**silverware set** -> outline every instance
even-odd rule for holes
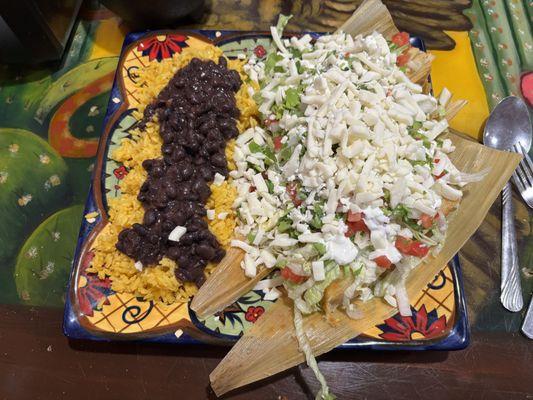
[[[521,154],[523,158],[513,175],[512,179],[524,201],[529,207],[533,209],[533,163],[528,154],[531,145],[533,133],[528,107],[521,98],[510,96],[500,102],[490,115],[484,130],[483,141],[485,145],[505,151],[513,151]],[[502,231],[501,278],[501,294],[500,299],[503,306],[509,311],[516,312],[522,310],[524,304],[523,300],[520,276],[520,265],[516,240],[516,232],[514,224],[514,210],[512,200],[512,189],[509,181],[502,190]],[[533,301],[531,301],[522,328],[523,333],[528,337],[533,339]]]

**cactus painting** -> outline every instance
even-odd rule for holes
[[[76,245],[78,232],[83,212],[83,205],[77,205],[62,210],[52,215],[36,228],[23,245],[17,257],[14,275],[17,291],[21,300],[24,304],[35,305],[63,306],[66,287]]]
[[[492,109],[503,97],[510,95],[521,96],[527,99],[531,96],[531,92],[527,90],[528,86],[521,77],[522,74],[530,74],[533,60],[533,41],[531,21],[526,10],[529,5],[527,0],[473,0],[472,7],[465,12],[473,23],[473,27],[470,33],[473,51],[476,57],[479,74],[485,88],[488,103]]]
[[[13,255],[25,237],[40,220],[68,203],[67,166],[65,162],[55,150],[44,140],[32,132],[19,129],[0,128],[0,213],[2,220],[0,227],[0,261],[5,261]]]
[[[82,211],[81,205],[85,202],[99,138],[114,74],[118,59],[115,54],[104,54],[91,60],[92,36],[86,36],[83,46],[75,46],[73,42],[62,65],[55,68],[51,66],[41,69],[4,66],[0,71],[0,220],[0,302],[39,305],[60,306],[72,259]],[[89,26],[93,36],[98,31],[99,21],[85,21],[76,28],[76,38]]]

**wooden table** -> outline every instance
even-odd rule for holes
[[[466,350],[454,352],[334,352],[320,359],[320,366],[335,394],[341,399],[533,399],[532,347],[530,342],[518,333],[523,313],[511,314],[499,305],[499,253],[500,207],[497,201],[481,227],[460,253],[464,277],[470,324],[472,331],[471,344]],[[63,309],[2,304],[0,308],[0,399],[32,400],[41,399],[215,399],[208,385],[208,376],[226,352],[225,348],[192,346],[188,347],[148,344],[79,342],[66,340],[61,331]],[[211,11],[197,27],[232,29],[264,29],[274,20],[279,12],[296,13],[293,29],[329,30],[340,23],[359,1],[275,1],[243,0],[236,2],[217,0],[212,3]],[[394,7],[397,20],[406,30],[411,26],[427,39],[434,48],[445,49],[453,45],[443,31],[448,29],[465,30],[470,28],[470,23],[459,14],[466,1],[441,1],[439,10],[425,9],[426,23],[422,23],[421,1],[413,1],[414,14],[404,11],[408,1],[387,1]],[[318,390],[309,368],[299,367],[228,396],[235,399],[309,399]],[[530,245],[530,218],[527,208],[514,196],[521,249]],[[524,270],[524,294],[530,294],[532,279]],[[429,25],[436,27],[437,31],[426,29]]]
[[[69,342],[61,333],[61,310],[0,306],[0,398],[21,400],[54,399],[130,399],[215,399],[209,388],[208,375],[224,355],[226,349],[211,347],[206,348],[124,343]],[[492,332],[473,332],[471,345],[466,350],[455,352],[334,352],[321,359],[320,366],[330,385],[339,399],[409,400],[424,399],[530,399],[533,395],[533,383],[530,366],[532,361],[531,343],[516,333]],[[305,367],[299,367],[225,397],[229,399],[285,399],[289,400],[310,399],[317,389],[311,370]]]

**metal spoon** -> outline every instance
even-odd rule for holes
[[[527,105],[519,98],[511,96],[504,99],[495,107],[488,119],[484,130],[483,141],[485,145],[501,150],[510,150],[514,144],[520,143],[529,152],[532,138],[532,128],[530,123]],[[514,312],[520,311],[523,307],[523,301],[517,252],[516,233],[514,223],[514,211],[512,201],[512,188],[508,181],[502,192],[502,231],[501,278],[501,294],[500,299],[504,307],[508,310]]]

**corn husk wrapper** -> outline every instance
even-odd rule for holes
[[[258,282],[272,272],[265,268],[259,270],[254,278],[250,278],[246,277],[240,263],[244,257],[244,251],[238,248],[233,247],[228,250],[224,259],[220,262],[195,295],[191,303],[190,308],[196,313],[199,318],[204,318],[226,308],[254,288]]]
[[[459,170],[470,173],[488,170],[487,176],[481,181],[467,185],[463,190],[464,196],[458,208],[450,219],[445,244],[437,256],[427,260],[411,273],[406,284],[408,295],[412,298],[422,290],[445,266],[477,229],[494,201],[521,159],[517,154],[491,149],[465,138],[459,133],[452,132],[447,135],[457,148],[449,157]],[[235,345],[210,376],[212,387],[217,395],[273,375],[305,361],[304,355],[299,351],[293,321],[293,304],[288,298],[282,298],[277,301]],[[359,302],[354,303],[364,316],[357,320],[350,319],[342,310],[337,310],[334,306],[341,303],[344,285],[338,283],[330,294],[332,305],[328,321],[322,313],[315,313],[304,318],[304,328],[315,356],[321,355],[340,345],[395,314],[396,310],[380,299],[373,299],[365,303]],[[398,30],[391,28],[392,20],[387,10],[379,0],[366,0],[341,29],[353,35],[369,33],[375,30],[389,36]],[[414,81],[427,78],[430,69],[431,57],[418,56],[416,61],[422,63],[409,74]],[[464,105],[464,101],[454,101],[447,108],[447,118],[451,119]]]

